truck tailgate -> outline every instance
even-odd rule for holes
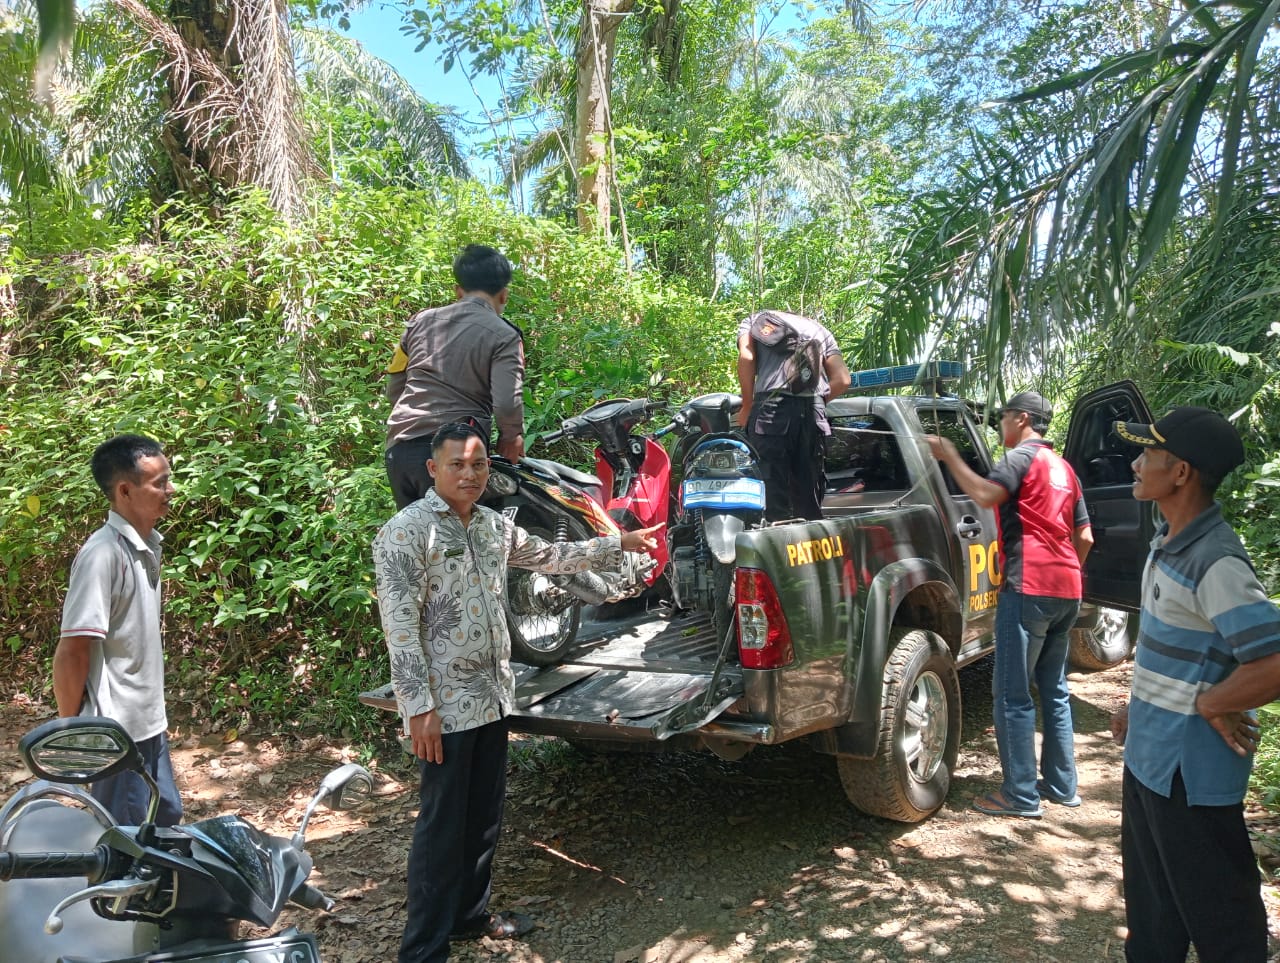
[[[672,617],[650,612],[606,621],[584,621],[579,632],[580,641],[561,664],[541,669],[512,662],[516,675],[516,705],[509,722],[516,731],[619,741],[656,741],[696,729],[720,715],[743,694],[742,671],[734,658],[716,672],[718,649],[708,614],[697,613]],[[359,696],[361,702],[395,712],[395,702],[389,686]]]

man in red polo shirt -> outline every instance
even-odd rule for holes
[[[1052,416],[1052,406],[1036,391],[1016,393],[1000,413],[1000,433],[1007,453],[986,479],[971,470],[950,441],[931,435],[927,439],[934,456],[946,464],[961,489],[983,507],[998,507],[1005,578],[997,600],[993,715],[1003,774],[1001,789],[973,800],[972,809],[992,815],[1040,818],[1042,799],[1073,807],[1080,805],[1074,759],[1072,719],[1065,672],[1070,632],[1078,613],[1082,587],[1082,566],[1093,540],[1081,488],[1074,471],[1043,438]],[[1035,741],[1036,708],[1029,689],[1033,675],[1040,695],[1044,728],[1038,780]]]

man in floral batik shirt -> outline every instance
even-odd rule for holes
[[[514,699],[514,677],[509,662],[511,646],[501,599],[509,566],[553,573],[619,569],[624,553],[654,549],[657,527],[579,542],[550,543],[529,534],[502,515],[476,504],[485,489],[490,468],[484,438],[470,425],[454,424],[441,427],[432,440],[432,458],[426,463],[436,486],[397,514],[378,532],[373,544],[380,612],[390,654],[392,682],[403,724],[421,764],[420,807],[409,855],[407,917],[398,963],[439,963],[448,959],[449,939],[507,938],[526,934],[534,924],[522,913],[488,913],[492,861],[500,831],[505,793],[507,721]]]

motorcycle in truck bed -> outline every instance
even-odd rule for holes
[[[923,441],[927,433],[948,437],[978,473],[986,476],[993,463],[972,405],[940,390],[962,372],[955,363],[935,362],[855,373],[852,393],[827,405],[833,432],[827,456],[823,519],[755,527],[737,534],[733,631],[718,639],[707,613],[654,610],[602,621],[584,620],[575,645],[559,664],[542,668],[518,665],[513,730],[558,736],[600,747],[703,748],[733,760],[755,747],[803,738],[835,758],[845,792],[857,809],[905,823],[926,819],[944,803],[959,750],[961,711],[958,669],[992,651],[996,597],[1002,580],[997,518],[962,492]],[[1127,382],[1097,391],[1076,402],[1064,453],[1081,478],[1096,540],[1086,568],[1085,599],[1112,610],[1137,611],[1141,568],[1155,524],[1151,508],[1132,499],[1130,463],[1138,452],[1109,430],[1115,420],[1151,420],[1137,387]],[[1092,643],[1100,609],[1086,605],[1076,635]],[[361,702],[395,712],[395,698],[388,687],[361,695]],[[906,388],[915,394],[864,393]]]

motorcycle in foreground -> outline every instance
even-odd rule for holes
[[[373,781],[365,768],[351,763],[330,771],[305,810],[298,832],[290,839],[268,835],[238,816],[222,816],[169,828],[152,824],[160,797],[132,740],[119,724],[103,717],[52,719],[23,736],[18,748],[25,765],[39,779],[16,793],[0,811],[0,963],[320,963],[315,937],[291,928],[265,938],[237,940],[239,920],[271,927],[289,902],[311,909],[331,907],[332,901],[307,883],[313,861],[304,848],[304,834],[313,812],[322,801],[335,810],[352,808],[368,798]],[[128,770],[140,773],[151,789],[149,821],[138,827],[118,826],[81,785]]]

